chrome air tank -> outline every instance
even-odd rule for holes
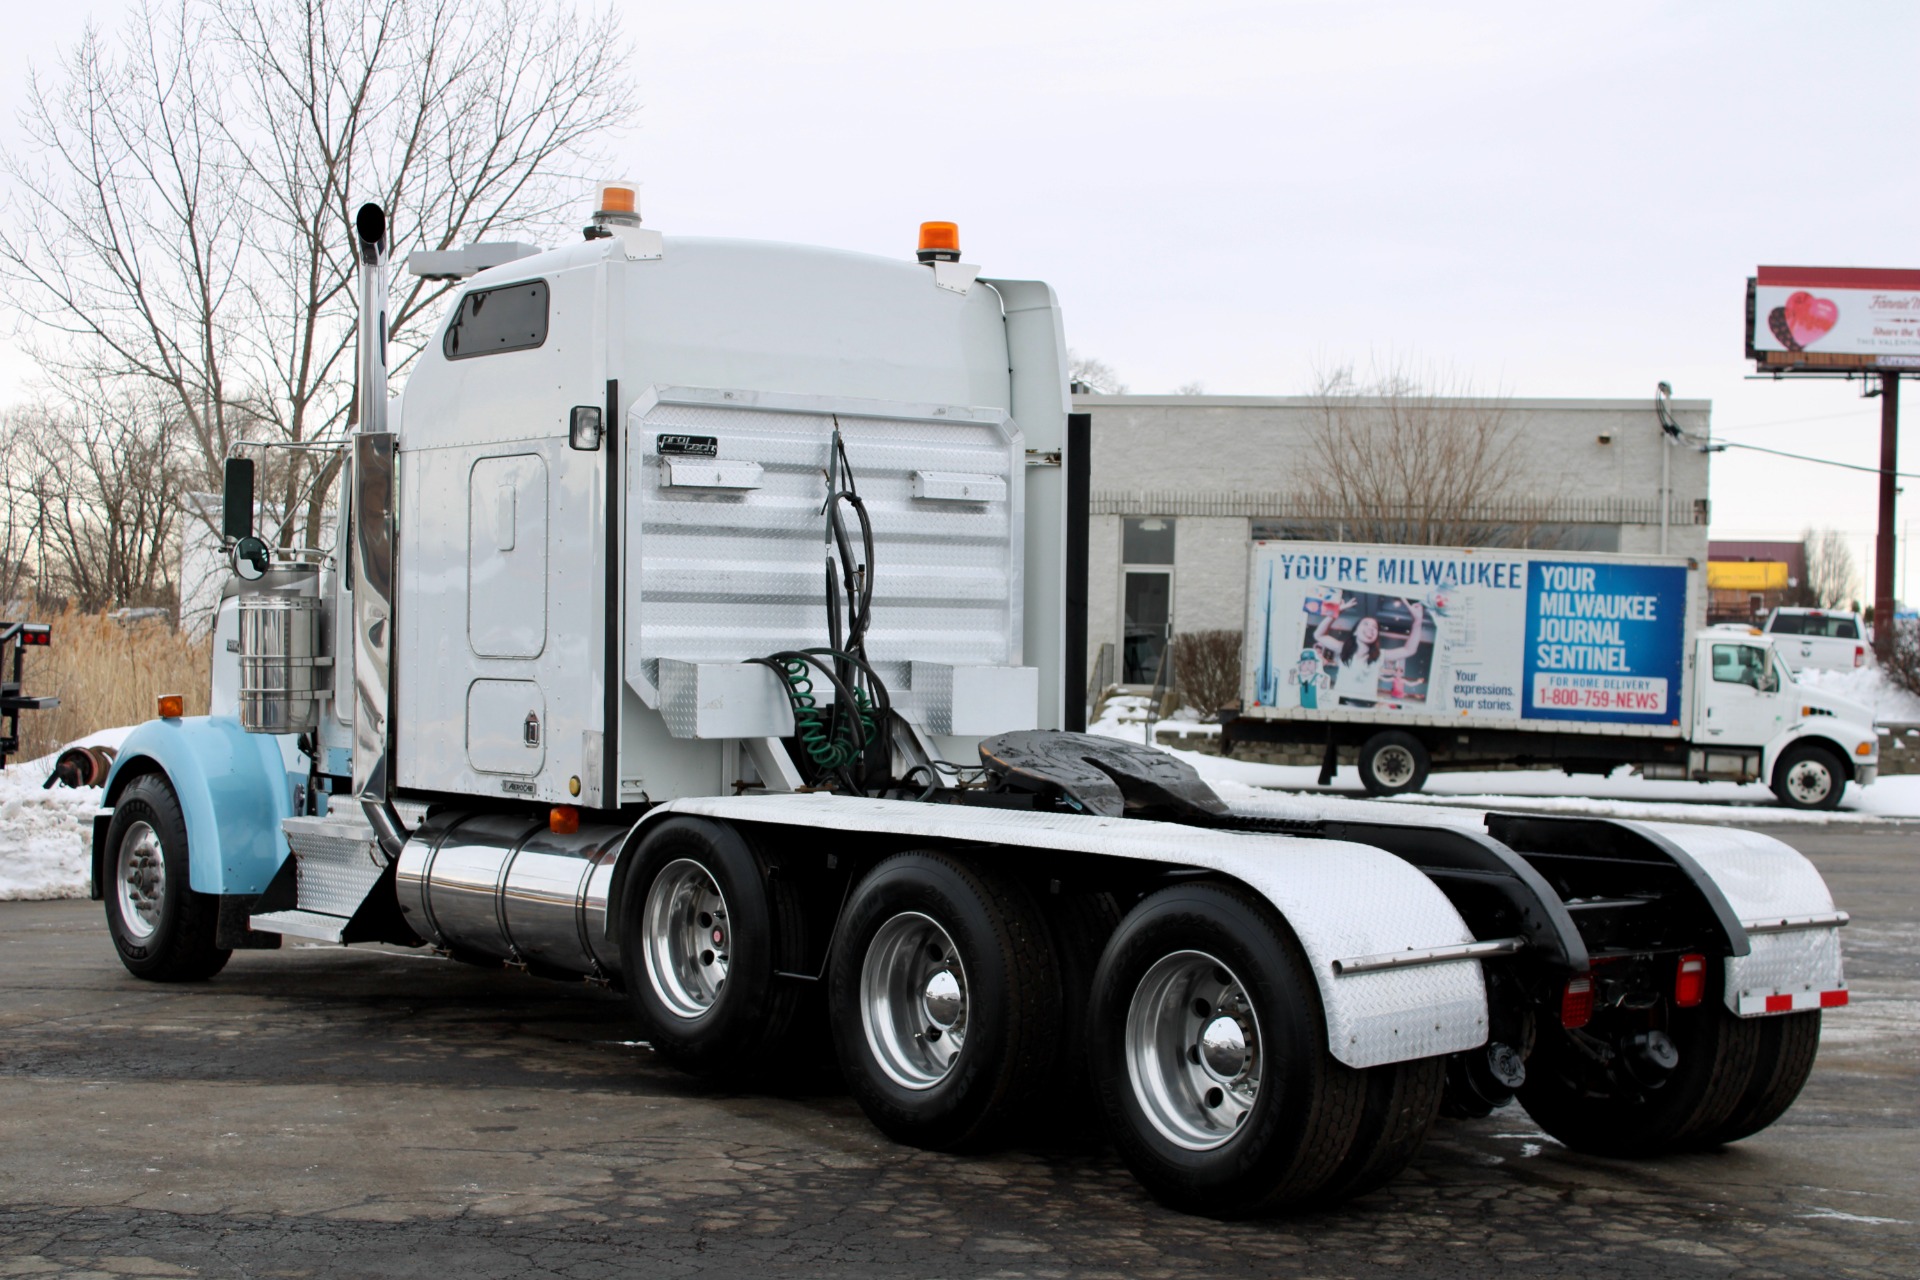
[[[612,977],[620,971],[618,949],[606,937],[606,895],[627,827],[583,824],[575,834],[551,833],[546,822],[531,817],[453,812],[434,814],[415,831],[403,849],[397,869],[397,890],[402,912],[416,932],[442,948],[538,968],[597,977]]]

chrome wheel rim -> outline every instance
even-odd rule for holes
[[[164,851],[155,830],[145,821],[137,821],[129,826],[118,849],[116,883],[122,926],[133,941],[146,941],[159,929],[166,886]]]
[[[1833,784],[1831,770],[1817,760],[1804,759],[1795,763],[1788,771],[1787,780],[1788,790],[1800,804],[1815,805],[1822,801],[1830,794]]]
[[[906,1089],[921,1091],[935,1087],[948,1075],[964,1047],[968,1026],[968,979],[961,957],[947,932],[928,915],[908,911],[888,919],[875,935],[863,960],[860,983],[861,1012],[866,1039],[873,1058],[890,1080]]]
[[[1135,1097],[1149,1122],[1168,1141],[1189,1151],[1216,1149],[1234,1138],[1257,1103],[1264,1056],[1259,1024],[1243,983],[1217,958],[1200,951],[1179,951],[1160,959],[1143,975],[1127,1011],[1125,1042],[1128,1071]]]
[[[644,931],[643,950],[648,978],[655,993],[673,1016],[693,1021],[707,1014],[717,1003],[727,977],[730,959],[731,923],[726,903],[713,876],[700,863],[682,858],[663,867],[650,886],[643,913]]]
[[[1386,787],[1399,787],[1409,781],[1414,773],[1414,762],[1412,754],[1407,748],[1400,746],[1388,746],[1377,752],[1373,758],[1373,771],[1377,779]]]

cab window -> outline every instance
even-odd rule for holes
[[[542,347],[548,334],[549,292],[546,280],[537,280],[467,293],[462,299],[443,337],[443,354],[450,360]]]
[[[1717,644],[1712,647],[1711,661],[1713,678],[1717,682],[1746,684],[1757,689],[1761,686],[1767,651],[1752,646],[1731,644]]]

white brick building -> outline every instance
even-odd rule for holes
[[[1094,682],[1151,683],[1168,633],[1244,627],[1249,548],[1254,537],[1333,538],[1348,536],[1307,498],[1298,475],[1323,416],[1322,401],[1311,398],[1080,395],[1074,410],[1092,415],[1087,668]],[[1707,562],[1708,456],[1685,443],[1669,444],[1651,400],[1506,400],[1500,405],[1523,457],[1519,497],[1491,517],[1512,522],[1528,545],[1655,555],[1662,546],[1662,465],[1667,464],[1666,543],[1667,552]],[[1699,438],[1707,435],[1710,401],[1673,401],[1671,407],[1682,429]]]

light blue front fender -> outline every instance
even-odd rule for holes
[[[105,784],[106,803],[110,808],[133,779],[146,773],[162,773],[173,788],[184,814],[189,850],[191,888],[210,894],[246,894],[264,891],[288,854],[280,823],[293,813],[293,786],[280,741],[272,736],[246,733],[232,717],[193,717],[150,721],[139,726],[124,740]],[[95,883],[102,883],[102,868],[95,866]]]

